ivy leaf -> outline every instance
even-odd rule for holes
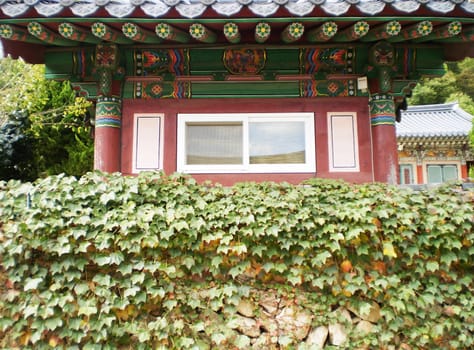
[[[398,257],[397,256],[397,255],[394,248],[392,243],[388,241],[385,241],[383,244],[383,255],[394,258]]]
[[[111,261],[111,260],[110,256],[104,255],[96,255],[93,259],[93,260],[98,266],[102,266],[109,265]]]
[[[168,240],[174,235],[174,231],[173,228],[168,229],[170,230],[164,230],[160,232],[160,238],[163,240]]]
[[[78,315],[84,315],[87,317],[89,316],[97,313],[97,307],[93,304],[93,300],[89,301],[87,301],[79,300],[78,303],[79,307],[78,311]]]
[[[439,265],[437,261],[428,261],[426,265],[426,269],[429,271],[434,272],[438,270],[439,270]]]
[[[124,297],[127,298],[131,296],[135,296],[136,295],[139,290],[140,292],[140,287],[138,286],[133,286],[129,288],[127,288],[124,292]]]
[[[458,259],[457,255],[452,252],[453,251],[449,251],[442,254],[440,260],[441,263],[444,263],[449,267],[452,263],[457,261]]]
[[[195,261],[193,257],[189,256],[188,256],[184,258],[183,263],[187,268],[189,270],[195,265]]]
[[[320,267],[324,265],[326,263],[327,259],[331,257],[331,253],[330,252],[325,250],[320,253],[316,255],[316,257],[311,260],[312,266],[315,267]]]
[[[34,278],[30,279],[27,279],[24,287],[24,291],[33,290],[35,290],[43,280],[43,278]]]
[[[79,283],[74,287],[74,291],[75,291],[77,295],[81,295],[84,294],[89,291],[89,285],[85,283]]]
[[[116,195],[115,192],[107,192],[109,193],[104,193],[100,196],[100,200],[101,204],[106,205],[110,201],[112,201],[116,199]]]
[[[214,257],[213,257],[211,261],[211,266],[212,266],[217,269],[222,262],[223,260],[222,256],[218,255]]]
[[[110,253],[109,257],[110,259],[110,264],[120,265],[124,260],[124,256],[122,252],[118,251],[116,252]]]
[[[171,299],[167,300],[163,303],[163,305],[164,307],[170,311],[174,309],[177,305],[178,304],[177,300]]]
[[[293,285],[295,286],[303,284],[302,283],[302,276],[290,274],[291,275],[287,276],[287,280]]]
[[[53,331],[57,328],[63,325],[63,322],[61,318],[60,317],[56,317],[54,318],[49,318],[44,321],[45,327],[49,330]]]

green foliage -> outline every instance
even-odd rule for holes
[[[467,58],[460,62],[453,62],[447,63],[447,73],[443,76],[439,78],[430,78],[432,77],[423,78],[413,91],[413,95],[409,100],[409,105],[438,104],[457,101],[463,109],[474,115],[474,82],[472,78],[474,74],[474,59]]]
[[[343,304],[366,312],[372,301],[381,305],[382,318],[374,335],[357,340],[375,349],[405,343],[417,349],[474,348],[474,265],[474,219],[473,192],[461,195],[449,186],[418,193],[381,184],[353,185],[337,181],[314,179],[301,186],[274,183],[240,184],[230,187],[200,185],[190,178],[149,173],[133,178],[91,172],[81,178],[54,176],[33,183],[0,182],[0,253],[6,288],[0,300],[0,329],[5,335],[0,344],[3,348],[46,349],[56,345],[70,349],[208,349],[212,346],[222,349],[245,348],[250,343],[246,336],[236,336],[227,325],[227,316],[239,301],[254,289],[276,288],[287,297],[303,295],[314,304],[315,321],[324,318],[325,313]],[[280,342],[290,348],[295,345],[290,337],[283,337]],[[351,261],[350,271],[340,268],[343,261]]]
[[[11,114],[3,123],[0,127],[0,178],[20,178],[24,177],[29,178],[34,171],[30,162],[33,156],[34,142],[26,133],[30,124],[27,115],[21,112],[17,112]]]
[[[61,82],[46,80],[44,76],[44,65],[30,65],[20,60],[14,60],[10,58],[0,59],[0,127],[0,139],[9,140],[12,149],[21,146],[21,142],[9,136],[16,125],[14,121],[18,115],[26,116],[27,120],[14,131],[22,141],[28,140],[29,152],[18,153],[12,157],[4,152],[5,148],[0,148],[0,155],[14,161],[15,172],[0,170],[0,179],[12,179],[32,180],[42,176],[61,173],[79,176],[92,169],[93,145],[88,109],[92,104],[83,98],[77,98],[69,82]],[[27,169],[21,164],[17,164],[16,160],[22,161],[24,157],[28,165]]]

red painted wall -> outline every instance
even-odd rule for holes
[[[147,100],[127,99],[123,101],[121,164],[121,172],[129,175],[132,171],[133,134],[133,119],[134,113],[164,113],[164,170],[167,174],[176,172],[177,129],[177,113],[217,113],[282,112],[315,112],[316,162],[316,173],[278,174],[200,174],[192,175],[199,181],[209,180],[227,185],[242,181],[285,181],[293,183],[298,183],[305,179],[316,177],[342,179],[357,183],[373,181],[373,172],[370,123],[367,98],[353,98],[320,98],[250,99],[201,99],[179,100],[170,99],[154,100]],[[340,173],[329,173],[329,163],[327,129],[327,112],[357,112],[358,125],[360,172]]]

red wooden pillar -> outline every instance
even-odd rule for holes
[[[116,97],[106,97],[100,96],[97,100],[96,109],[94,157],[94,169],[106,172],[120,172],[121,123],[121,99]]]
[[[464,162],[461,163],[461,179],[467,179],[469,174],[468,175],[468,170],[467,165],[464,160]]]
[[[388,94],[373,94],[369,100],[369,105],[372,130],[373,153],[374,175],[374,181],[381,182],[392,184],[398,184],[398,158],[397,143],[395,125],[395,105],[392,95]]]
[[[423,170],[423,166],[421,164],[417,164],[417,184],[423,184],[425,183],[424,179]]]
[[[121,98],[112,95],[112,85],[113,73],[117,69],[118,61],[118,55],[117,46],[113,44],[99,44],[96,48],[96,69],[99,76],[99,91],[96,106],[94,158],[94,169],[106,172],[119,172],[121,169],[120,158],[121,160]]]

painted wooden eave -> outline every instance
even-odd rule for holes
[[[268,47],[272,45],[294,46],[361,45],[386,39],[396,45],[412,45],[416,47],[430,45],[444,48],[446,58],[454,60],[474,55],[474,0],[468,0],[224,0],[16,0],[0,0],[0,38],[3,42],[6,54],[38,55],[41,50],[57,47],[69,47],[89,45],[101,42],[110,42],[121,45],[157,45],[163,47],[203,47],[264,45]]]

